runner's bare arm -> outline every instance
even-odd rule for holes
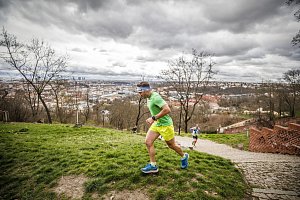
[[[166,105],[162,106],[162,110],[156,115],[155,116],[156,119],[158,119],[170,113],[171,111],[170,106],[169,108],[168,104],[164,104]],[[151,117],[147,119],[146,122],[151,125],[154,121],[152,118],[153,117]]]

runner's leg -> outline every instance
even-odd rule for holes
[[[154,142],[159,136],[159,134],[151,130],[148,130],[146,137],[145,142],[148,152],[150,160],[150,162],[156,162],[155,157],[155,153]]]
[[[184,156],[184,154],[181,148],[180,149],[180,145],[179,147],[175,142],[175,138],[172,139],[168,141],[166,141],[166,142],[169,147],[170,148],[174,150],[176,152],[182,157]]]

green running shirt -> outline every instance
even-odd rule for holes
[[[149,109],[152,116],[156,115],[163,109],[161,109],[166,103],[162,97],[156,92],[152,92],[151,96],[148,99],[147,105]],[[157,120],[156,126],[166,126],[173,125],[173,122],[171,117],[170,117],[169,114],[166,115],[162,117]]]

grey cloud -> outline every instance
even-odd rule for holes
[[[247,42],[247,41],[239,43],[238,41],[234,43],[225,43],[218,45],[220,46],[213,47],[215,46],[209,47],[209,48],[213,50],[215,49],[215,55],[218,56],[235,56],[248,54],[246,53],[252,50],[252,49],[256,47],[255,43]]]
[[[157,61],[157,58],[153,57],[139,56],[135,58],[137,59],[136,60],[139,62],[153,62]]]
[[[124,13],[119,10],[107,10],[102,7],[103,4],[107,5],[109,1],[92,1],[59,1],[59,3],[54,1],[29,1],[15,1],[10,4],[11,8],[13,8],[14,12],[19,12],[25,18],[44,27],[46,26],[55,25],[73,34],[81,34],[79,33],[89,34],[95,37],[102,37],[125,38],[132,32],[132,27],[130,23],[130,18],[124,17]]]
[[[83,75],[91,74],[91,72],[94,72],[92,73],[93,75],[110,76],[118,76],[122,75],[127,76],[138,76],[142,75],[139,73],[128,71],[115,71],[110,67],[112,66],[100,67],[92,67],[75,65],[73,66],[72,67],[72,72],[78,74],[85,76]]]
[[[121,62],[116,62],[112,64],[112,67],[118,67],[125,68],[127,65]]]
[[[10,2],[7,0],[0,0],[0,9],[2,9],[8,7],[8,6]]]
[[[170,34],[156,33],[154,33],[151,35],[149,34],[144,36],[144,37],[143,41],[140,41],[140,44],[156,49],[162,50],[169,49],[181,49],[184,44],[182,43],[182,39],[175,38],[177,37]]]
[[[9,14],[10,10],[9,8],[10,2],[6,0],[0,0],[0,23],[4,25],[5,23],[8,19]]]
[[[35,1],[27,0],[25,1],[17,0],[15,1],[11,1],[10,7],[10,11],[19,13],[22,17],[33,23],[35,23],[39,24],[44,27],[47,26],[53,25],[57,26],[63,22],[67,22],[70,20],[62,14],[60,13],[65,13],[63,9],[63,7],[61,7],[54,2],[48,1]],[[68,29],[69,28],[71,27],[67,25]]]
[[[296,50],[292,52],[292,55],[288,58],[294,59],[292,60],[300,61],[300,48],[297,48]],[[300,66],[299,67],[300,64],[298,64],[299,68]]]
[[[27,18],[43,25],[48,24],[54,24],[73,33],[86,33],[96,37],[111,37],[115,39],[125,39],[134,34],[136,30],[142,28],[146,32],[141,36],[142,38],[137,38],[142,44],[156,48],[162,49],[171,48],[180,48],[183,44],[180,38],[184,38],[184,36],[198,35],[202,33],[226,29],[236,32],[244,30],[244,27],[250,27],[254,24],[266,19],[271,16],[277,14],[277,9],[281,5],[279,0],[251,1],[239,0],[225,3],[226,7],[224,9],[224,4],[206,3],[195,1],[164,1],[144,1],[138,3],[137,1],[103,1],[92,0],[86,1],[72,0],[60,2],[46,1],[47,5],[42,1],[27,1],[16,1],[15,6],[21,9],[22,14]],[[142,39],[145,37],[150,37],[153,39],[148,42]],[[34,9],[38,13],[32,12],[27,12]],[[167,11],[174,8],[174,12]],[[67,11],[72,8],[72,12]]]
[[[205,1],[206,7],[202,10],[204,11],[204,15],[208,17],[208,19],[214,22],[222,27],[222,29],[226,29],[235,32],[242,32],[253,29],[256,24],[264,23],[263,22],[275,17],[279,14],[280,7],[284,6],[284,2],[281,0],[266,0],[262,1],[258,0],[251,1],[245,0],[239,0],[235,1],[231,1],[225,3],[221,1],[217,2],[211,1]]]
[[[146,56],[136,55],[134,60],[142,65],[148,62],[166,62],[181,52],[190,53],[192,48],[202,51],[202,50],[214,53],[217,58],[221,58],[221,64],[234,64],[243,67],[250,65],[255,65],[262,68],[267,64],[265,59],[266,55],[278,55],[293,61],[300,61],[300,51],[289,45],[293,35],[297,31],[294,24],[288,23],[293,20],[292,12],[284,6],[284,0],[239,0],[215,1],[179,0],[174,1],[164,0],[153,0],[149,1],[131,0],[89,0],[85,1],[77,0],[51,1],[20,0],[8,1],[0,0],[0,22],[4,24],[9,21],[7,15],[28,22],[28,26],[32,24],[39,24],[43,30],[53,26],[74,35],[81,35],[94,41],[105,38],[116,43],[120,42],[151,52]],[[99,70],[91,68],[84,69],[74,68],[79,72],[85,73],[92,72],[119,74],[111,70],[118,67],[123,68],[127,67],[124,61],[119,61],[106,68]],[[109,59],[110,51],[103,48],[92,48]],[[81,47],[72,48],[72,51],[85,52]],[[274,60],[274,66],[282,67],[280,61]]]
[[[76,48],[71,49],[71,51],[78,52],[87,52],[87,50],[76,47]]]
[[[83,0],[85,1],[79,0],[68,0],[68,2],[70,2],[74,3],[78,5],[78,9],[82,12],[89,12],[87,11],[91,9],[94,10],[99,10],[101,8],[106,7],[109,3],[111,1],[107,0]]]
[[[240,62],[242,64],[248,66],[246,65],[254,66],[252,65],[259,66],[266,66],[268,63],[265,61],[261,59],[255,59],[255,60],[251,58],[252,59],[248,59]]]
[[[226,44],[226,38],[224,38],[224,42],[215,43],[215,46],[209,44],[215,42],[201,35],[206,33],[208,37],[212,31],[225,30],[236,32],[234,29],[239,30],[239,32],[246,31],[240,26],[247,26],[251,27],[258,23],[261,23],[260,19],[266,19],[277,14],[277,11],[272,14],[272,11],[277,10],[280,6],[276,0],[276,4],[269,1],[264,3],[269,3],[271,8],[268,7],[268,11],[264,17],[263,15],[265,11],[264,5],[260,1],[250,2],[254,5],[244,11],[234,10],[223,11],[224,8],[215,6],[213,14],[218,15],[223,12],[230,12],[224,14],[226,19],[229,14],[233,20],[224,19],[220,17],[219,21],[213,20],[208,22],[204,20],[206,16],[197,13],[197,10],[193,9],[192,8],[199,6],[199,13],[207,8],[201,8],[200,4],[195,3],[196,1],[192,3],[191,9],[190,13],[181,13],[185,17],[176,18],[176,16],[168,16],[163,7],[158,6],[154,9],[155,4],[148,7],[143,7],[141,12],[142,17],[140,23],[142,24],[137,35],[133,35],[133,39],[128,40],[129,42],[133,42],[154,48],[157,48],[162,50],[167,49],[187,50],[192,48],[201,49],[205,48],[213,51],[217,55],[234,55],[248,51],[256,45],[257,45],[255,41],[243,41],[240,39],[236,40],[231,44]],[[253,15],[253,17],[248,17],[246,12],[252,12],[257,11],[259,6],[262,8],[259,16]],[[239,1],[241,5],[243,3],[248,5],[249,2]],[[145,14],[150,10],[154,10],[156,11],[149,14]],[[229,6],[234,4],[237,2],[228,2]],[[258,6],[254,6],[257,2]],[[248,21],[244,21],[246,17]],[[234,25],[236,27],[229,28]],[[253,29],[252,32],[257,31]],[[235,16],[236,13],[239,16]],[[176,11],[180,13],[177,9]]]
[[[249,82],[267,80],[272,80],[279,79],[286,70],[287,69],[281,69],[280,71],[275,67],[266,68],[266,66],[259,66],[261,67],[253,66],[242,66],[243,70],[239,69],[238,67],[234,68],[226,67],[224,66],[219,69],[219,73],[214,77],[218,80],[228,81]]]
[[[108,52],[108,50],[96,48],[93,48],[93,51],[95,51],[99,52],[104,53]]]

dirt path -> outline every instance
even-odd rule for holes
[[[258,153],[238,150],[226,145],[217,143],[207,140],[199,139],[197,145],[194,150],[222,157],[231,160],[239,168],[243,171],[245,178],[252,187],[252,193],[253,199],[300,199],[300,156],[295,156],[278,154],[262,153]],[[191,146],[192,138],[176,136],[177,142],[184,148]]]

